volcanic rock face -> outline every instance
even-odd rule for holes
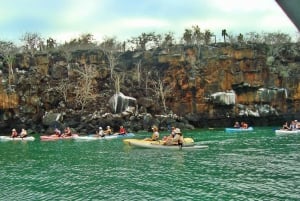
[[[64,122],[70,119],[83,119],[86,125],[90,124],[88,115],[99,113],[99,118],[105,114],[122,114],[117,118],[123,118],[122,123],[130,116],[134,116],[130,121],[139,121],[138,114],[149,114],[153,116],[157,114],[175,114],[194,122],[204,122],[203,119],[220,119],[250,117],[273,117],[285,115],[300,118],[300,44],[285,44],[274,46],[270,46],[258,44],[227,46],[223,44],[217,44],[212,46],[186,46],[180,45],[165,49],[157,49],[145,51],[130,51],[119,53],[117,64],[112,69],[110,61],[101,50],[78,50],[67,53],[61,51],[35,54],[26,53],[16,55],[13,74],[9,76],[7,70],[5,62],[1,61],[3,71],[1,75],[2,83],[0,87],[0,103],[2,125],[6,128],[10,124],[4,122],[28,123],[38,125],[42,120],[45,113],[50,111],[61,114]],[[88,93],[89,97],[86,102],[79,89],[89,89]],[[94,70],[92,75],[85,71],[87,66]],[[93,122],[91,128],[100,122],[95,122],[95,118],[91,118]],[[116,86],[121,92],[116,93]],[[78,102],[78,96],[83,100]],[[115,76],[110,76],[112,71]],[[143,128],[149,127],[143,124]]]
[[[270,53],[267,46],[253,46],[240,48],[226,47],[202,48],[200,49],[190,48],[185,51],[185,63],[181,59],[176,60],[177,57],[167,60],[167,57],[159,61],[169,62],[169,67],[165,76],[165,80],[169,85],[176,89],[170,103],[172,110],[176,113],[180,112],[187,113],[198,113],[211,114],[214,109],[213,115],[222,115],[222,113],[217,114],[219,105],[232,105],[226,113],[233,115],[237,115],[241,113],[237,111],[236,105],[241,104],[250,108],[256,105],[262,105],[267,104],[276,109],[280,113],[286,113],[288,108],[294,108],[294,113],[300,113],[296,105],[299,104],[299,84],[300,74],[298,56],[299,58],[299,48],[291,44],[292,53],[288,54],[289,60],[283,58],[282,52],[271,52],[275,55],[281,55],[266,62]],[[230,94],[226,95],[229,91],[233,91],[236,95],[235,102]],[[221,99],[227,99],[227,101],[220,102]],[[290,99],[293,100],[291,105]],[[230,104],[227,103],[230,99]]]

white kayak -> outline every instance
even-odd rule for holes
[[[298,134],[299,133],[300,135],[300,130],[286,130],[282,129],[282,131],[280,128],[279,130],[275,130],[275,134],[278,135],[283,135]]]
[[[32,136],[24,137],[25,138],[17,137],[13,138],[9,136],[0,136],[0,140],[5,141],[32,141],[36,139]]]
[[[125,138],[133,137],[136,135],[133,133],[129,133],[121,135],[118,134],[110,135],[102,137],[93,135],[81,136],[77,136],[73,138],[76,140],[99,140],[110,139]]]
[[[130,146],[143,148],[162,149],[179,150],[184,149],[205,149],[209,147],[206,145],[196,145],[193,140],[194,139],[188,138],[184,138],[185,142],[183,145],[184,146],[174,145],[163,145],[164,141],[160,140],[161,141],[150,141],[139,139],[127,139],[123,140],[124,143]]]

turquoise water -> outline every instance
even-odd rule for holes
[[[185,137],[193,137],[197,143],[209,145],[209,149],[201,150],[160,150],[133,148],[124,145],[121,139],[94,141],[80,141],[68,140],[41,142],[38,138],[32,142],[0,142],[0,200],[122,200],[269,200],[300,200],[300,134],[294,135],[276,136],[272,128],[255,128],[254,132],[234,134],[226,134],[223,129],[206,130],[202,129],[184,132]],[[151,134],[142,132],[136,134],[138,138],[143,138]]]

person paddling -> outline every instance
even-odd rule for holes
[[[164,142],[164,145],[177,145],[182,146],[184,141],[182,132],[181,131],[179,128],[177,128],[174,130],[175,136],[172,138],[170,138]]]

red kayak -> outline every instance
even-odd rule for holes
[[[68,139],[72,139],[79,136],[77,135],[79,134],[72,134],[72,136],[60,136],[60,137],[54,134],[52,135],[44,135],[40,136],[40,139],[45,141],[48,140],[48,141],[53,140],[57,140]]]

